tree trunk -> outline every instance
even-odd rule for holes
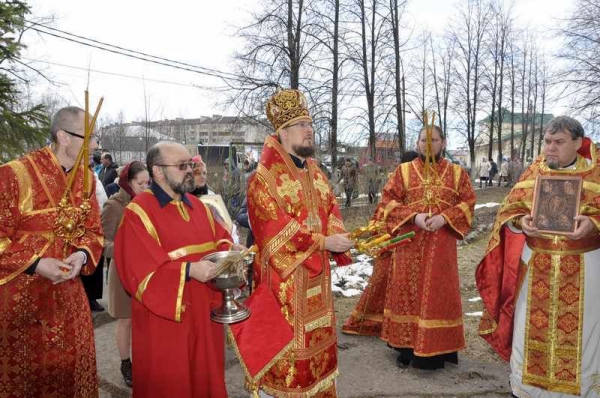
[[[401,70],[400,44],[399,29],[399,9],[398,0],[390,0],[391,21],[393,34],[394,44],[395,77],[394,81],[395,85],[395,95],[397,119],[398,148],[401,155],[405,152],[406,148],[405,136],[403,128],[404,124],[404,106],[402,93]]]
[[[334,14],[333,54],[332,79],[332,97],[331,120],[331,134],[330,141],[331,161],[332,169],[334,169],[337,164],[337,144],[338,122],[338,95],[339,73],[339,24],[340,4],[340,0],[334,0],[334,5],[335,9]]]

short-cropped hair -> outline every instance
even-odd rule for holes
[[[566,116],[559,116],[552,119],[547,125],[544,132],[549,132],[550,134],[554,134],[559,133],[564,131],[568,131],[571,135],[573,140],[584,137],[584,130],[582,125],[578,121],[573,118]]]

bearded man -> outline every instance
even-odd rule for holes
[[[227,397],[224,379],[224,335],[222,325],[210,321],[210,309],[219,304],[221,295],[208,287],[205,283],[215,276],[215,264],[199,260],[214,251],[227,249],[231,244],[231,238],[225,229],[213,219],[211,211],[197,198],[189,193],[194,190],[193,169],[199,164],[194,162],[186,148],[179,144],[170,142],[160,142],[151,148],[147,155],[147,166],[153,181],[149,190],[137,195],[127,207],[114,241],[114,256],[120,278],[126,291],[132,295],[132,317],[133,397]],[[234,244],[238,250],[244,247]]]
[[[600,170],[597,150],[590,140],[584,137],[584,128],[574,118],[559,116],[550,121],[545,128],[543,153],[525,170],[499,209],[485,257],[478,266],[476,274],[477,284],[485,309],[480,325],[479,333],[503,359],[510,360],[511,370],[510,380],[513,397],[537,397],[598,396],[600,381],[600,313],[597,309],[600,298],[598,286],[600,279],[600,235]],[[531,213],[536,180],[539,176],[580,177],[583,181],[574,231],[566,234],[542,233],[534,226]],[[571,186],[554,197],[563,201],[574,193]],[[558,207],[552,215],[557,218],[564,215]]]
[[[421,130],[417,147],[419,157],[410,162],[402,163],[391,175],[383,191],[381,201],[371,221],[384,224],[386,232],[393,237],[413,231],[417,233],[410,243],[396,248],[379,256],[374,267],[374,272],[355,310],[342,328],[343,333],[378,336],[400,353],[396,363],[400,367],[410,364],[414,367],[426,369],[444,368],[445,362],[458,363],[457,352],[465,347],[460,289],[457,262],[457,239],[463,239],[471,226],[475,196],[468,173],[459,166],[440,157],[447,142],[439,126],[433,126],[431,137],[431,158],[425,156],[427,147],[426,130]]]
[[[249,300],[265,306],[270,297],[273,303],[267,314],[265,322],[281,316],[281,323],[262,334],[253,332],[261,321],[259,307],[247,321],[232,326],[243,366],[246,371],[249,363],[256,364],[258,359],[265,359],[254,374],[246,372],[249,385],[254,392],[280,397],[336,397],[335,380],[338,374],[336,336],[329,259],[332,252],[339,265],[350,263],[350,258],[346,253],[354,244],[346,235],[336,200],[325,176],[314,159],[314,131],[304,95],[296,90],[282,90],[274,94],[267,104],[267,115],[277,134],[266,137],[257,172],[249,179],[248,194],[248,213],[259,251],[258,262],[253,269],[259,271],[257,288]],[[256,355],[244,355],[248,346],[268,348],[264,350],[256,350]],[[283,345],[277,350],[270,349],[279,342]]]

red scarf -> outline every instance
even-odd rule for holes
[[[136,195],[131,186],[129,182],[129,171],[132,164],[137,162],[138,163],[142,163],[138,161],[134,161],[129,163],[121,170],[121,171],[119,175],[118,185],[123,189],[130,195],[131,199],[133,199]]]

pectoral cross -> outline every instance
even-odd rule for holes
[[[315,215],[311,212],[310,212],[308,217],[305,222],[305,224],[310,230],[314,232],[318,232],[321,228],[321,220]]]

